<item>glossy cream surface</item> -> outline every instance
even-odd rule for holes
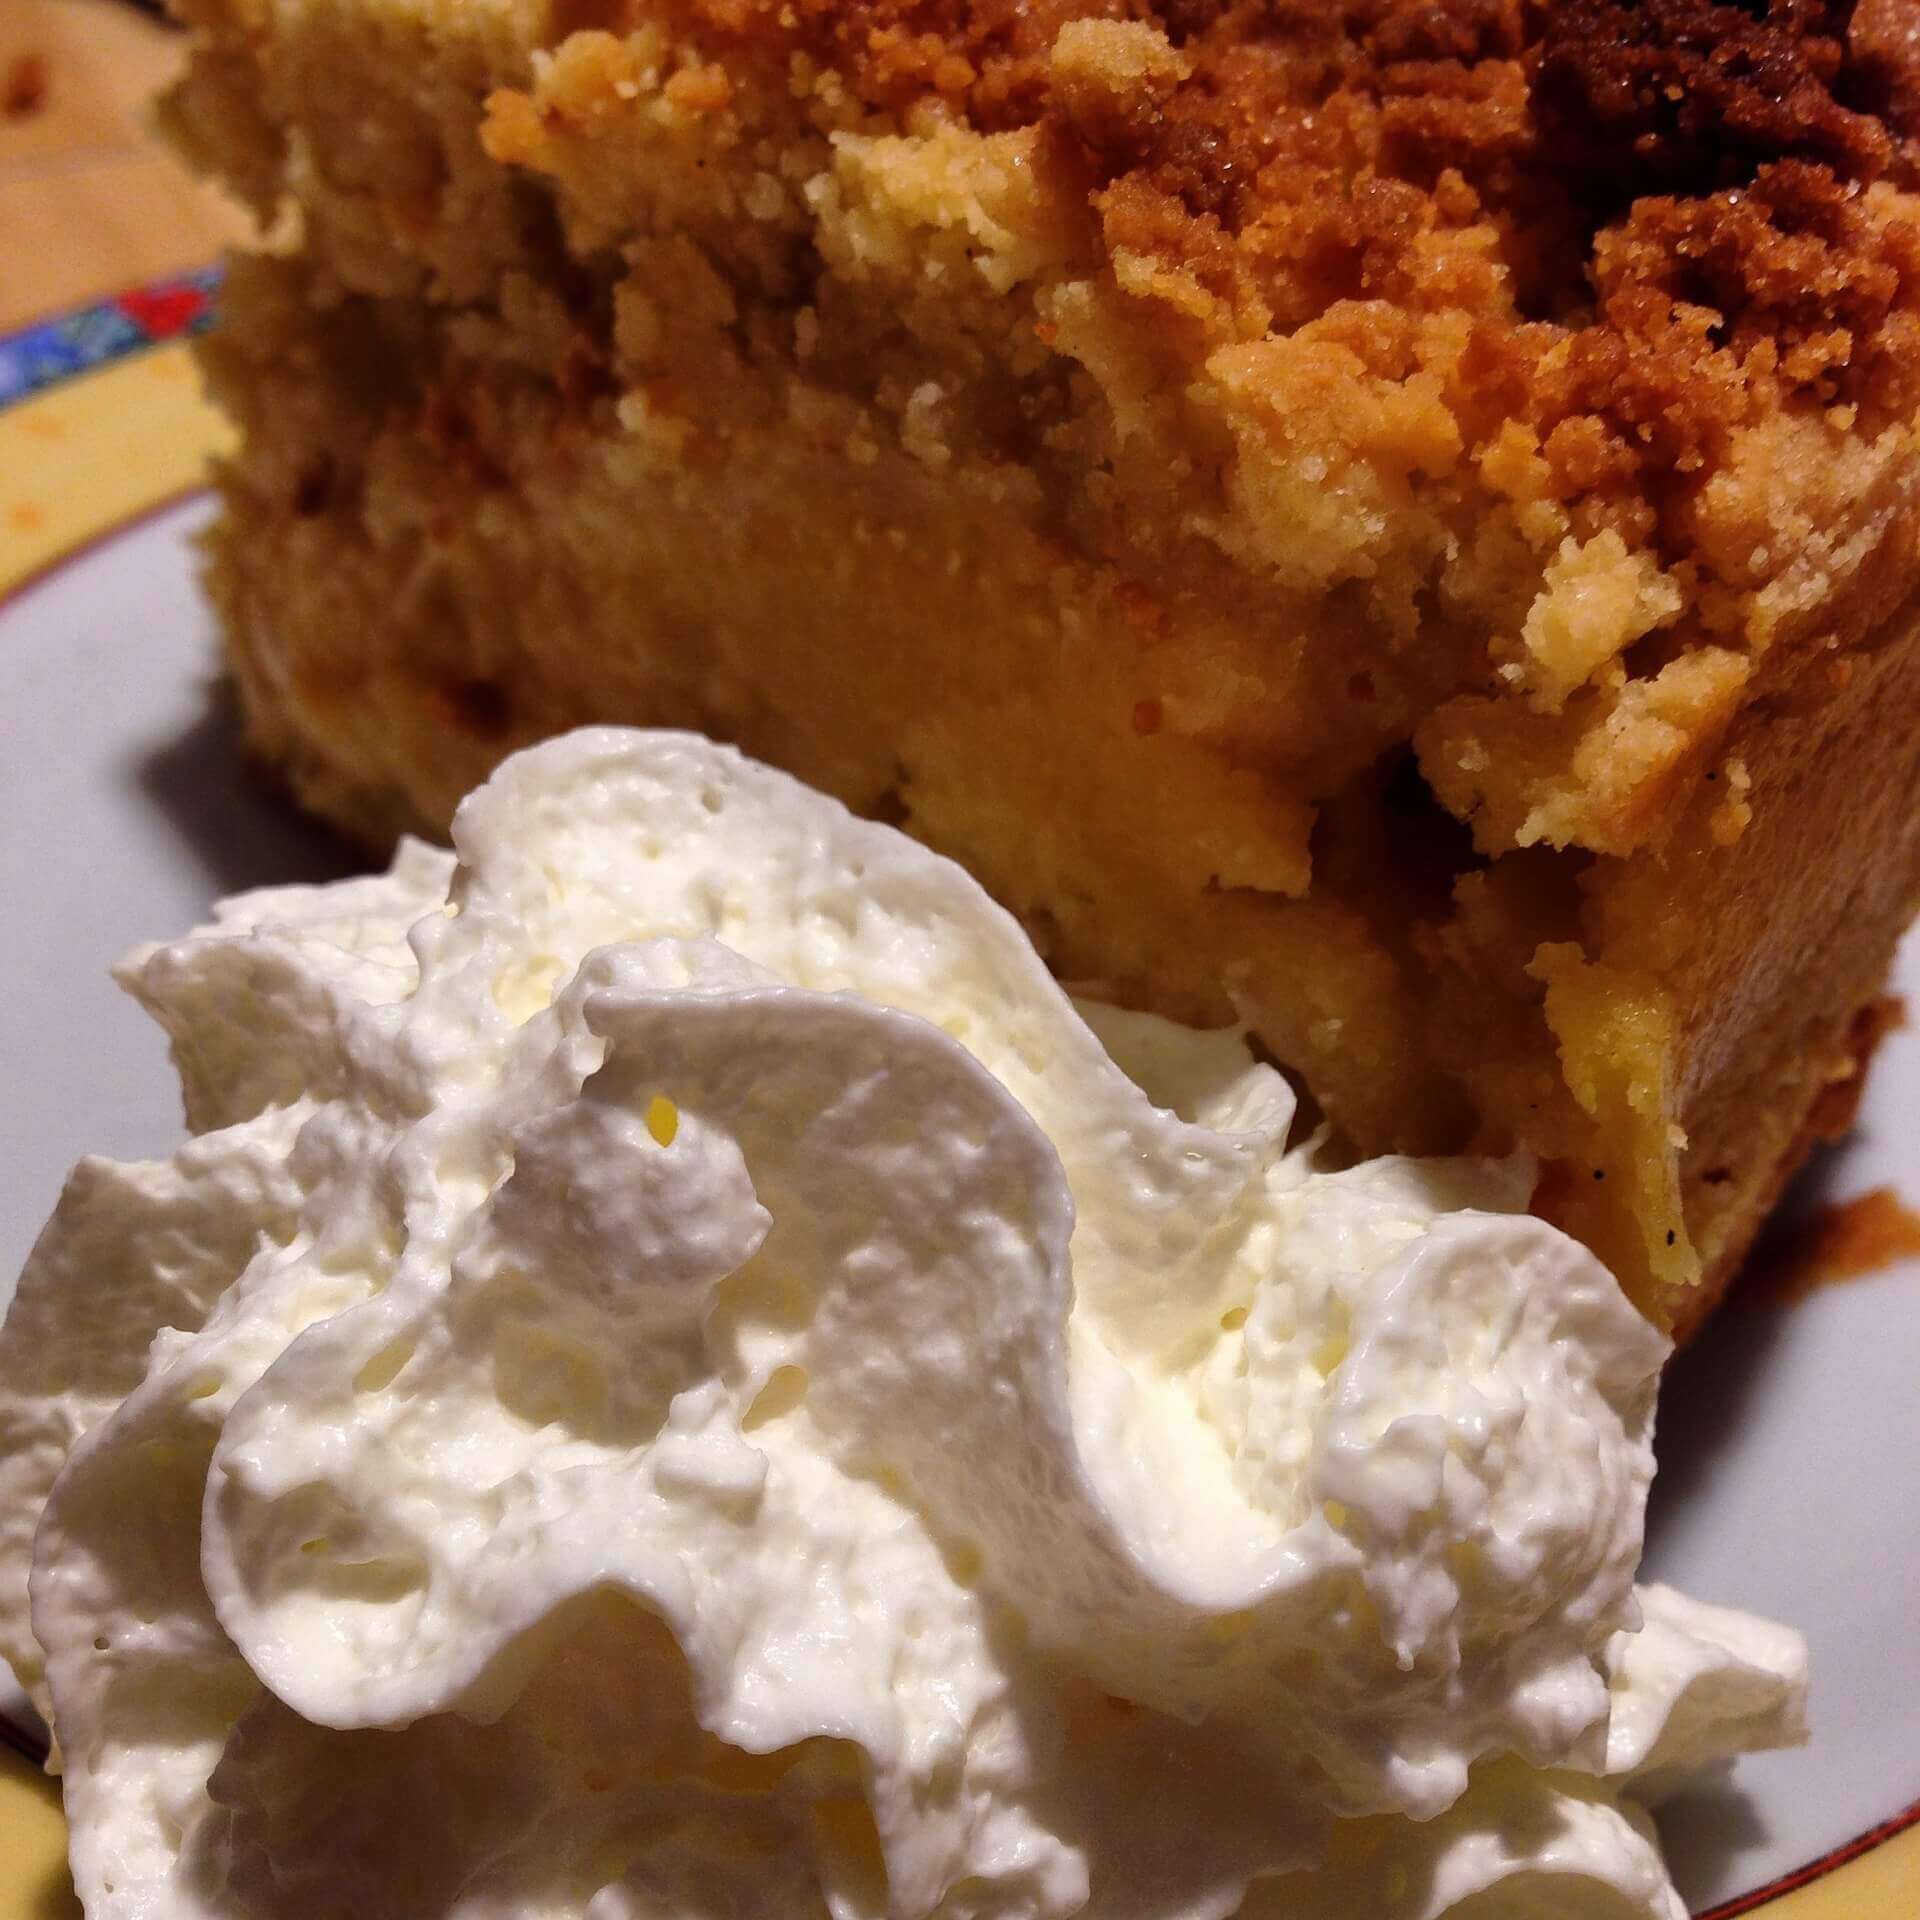
[[[410,845],[383,878],[241,896],[191,939],[135,954],[122,977],[172,1036],[193,1136],[169,1162],[81,1164],[29,1265],[0,1343],[0,1649],[37,1691],[60,1737],[78,1886],[98,1915],[643,1916],[1383,1916],[1680,1914],[1640,1802],[1679,1772],[1800,1736],[1805,1656],[1792,1633],[1635,1586],[1662,1341],[1585,1249],[1525,1213],[1527,1169],[1504,1162],[1322,1164],[1284,1082],[1225,1035],[1072,1003],[1018,930],[957,868],[766,769],[691,736],[595,729],[518,755],[462,808],[453,857]]]

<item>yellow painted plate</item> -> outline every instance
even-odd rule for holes
[[[246,778],[230,714],[212,689],[217,645],[193,581],[190,537],[208,508],[193,497],[227,432],[202,399],[181,333],[201,324],[212,276],[196,276],[0,342],[0,884],[11,922],[0,961],[0,1301],[74,1158],[89,1149],[127,1157],[169,1149],[179,1123],[161,1038],[107,983],[106,966],[127,945],[192,925],[218,893],[341,870],[339,849]],[[1700,1788],[1662,1816],[1675,1871],[1698,1912],[1726,1920],[1764,1908],[1767,1920],[1920,1920],[1920,1498],[1920,1268],[1908,1265],[1784,1308],[1730,1308],[1673,1370],[1662,1405],[1662,1473],[1650,1519],[1649,1571],[1710,1599],[1791,1619],[1813,1642],[1815,1745],[1741,1763],[1733,1787]],[[0,1920],[52,1920],[72,1913],[56,1795],[23,1755],[0,1743]],[[1920,1032],[1887,1045],[1855,1140],[1823,1170],[1836,1196],[1884,1185],[1920,1197]],[[1920,1005],[1920,943],[1908,941],[1901,982]]]

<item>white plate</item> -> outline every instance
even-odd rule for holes
[[[11,922],[0,945],[0,1296],[4,1296],[73,1159],[90,1150],[126,1157],[167,1151],[179,1133],[176,1093],[159,1034],[107,981],[108,964],[136,940],[185,931],[220,893],[262,882],[328,876],[347,869],[341,849],[257,787],[239,761],[232,711],[213,690],[214,636],[193,584],[189,537],[206,510],[196,502],[138,524],[86,552],[0,606],[0,820],[0,893]],[[1733,1785],[1696,1790],[1665,1823],[1677,1877],[1696,1910],[1792,1871],[1919,1800],[1920,1598],[1920,1265],[1818,1291],[1793,1308],[1730,1307],[1671,1372],[1647,1570],[1705,1598],[1766,1612],[1800,1625],[1813,1643],[1815,1743],[1809,1750],[1742,1762]],[[1920,1197],[1920,1034],[1905,1033],[1886,1045],[1855,1138],[1817,1171],[1831,1196],[1885,1184]],[[1904,988],[1920,1006],[1920,942],[1904,951]]]

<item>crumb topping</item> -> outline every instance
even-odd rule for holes
[[[1632,489],[1713,467],[1742,423],[1790,398],[1863,409],[1865,429],[1912,412],[1920,245],[1910,211],[1874,194],[1874,182],[1906,174],[1902,156],[1920,98],[1915,23],[1898,0],[1523,0],[958,0],[672,0],[678,29],[729,62],[830,69],[872,113],[946,112],[987,133],[1033,128],[1085,169],[1109,250],[1166,262],[1196,279],[1241,339],[1328,322],[1384,378],[1418,351],[1397,316],[1472,313],[1478,323],[1454,374],[1456,411],[1534,427],[1561,497],[1576,497],[1609,478]],[[640,0],[593,0],[597,15],[641,13]],[[1352,302],[1376,307],[1360,321],[1339,315]]]
[[[1564,175],[1604,202],[1621,205],[1646,194],[1697,194],[1739,184],[1769,162],[1792,158],[1825,165],[1841,178],[1871,180],[1885,169],[1891,145],[1879,122],[1844,105],[1836,90],[1845,70],[1851,0],[1765,0],[1763,5],[1716,4],[1714,0],[1564,0],[1542,11],[1542,36],[1533,86],[1536,117]]]

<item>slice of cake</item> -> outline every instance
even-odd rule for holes
[[[1889,959],[1919,883],[1920,199],[1903,7],[1828,0],[1365,0],[1161,0],[184,0],[200,50],[169,111],[179,141],[258,210],[264,246],[235,265],[207,371],[242,430],[208,569],[256,744],[316,807],[372,839],[429,827],[510,747],[592,718],[689,726],[733,740],[958,857],[1024,918],[1061,974],[1189,1020],[1245,1019],[1362,1150],[1532,1147],[1546,1162],[1540,1206],[1591,1242],[1656,1318],[1697,1321],[1812,1138],[1848,1114]]]

